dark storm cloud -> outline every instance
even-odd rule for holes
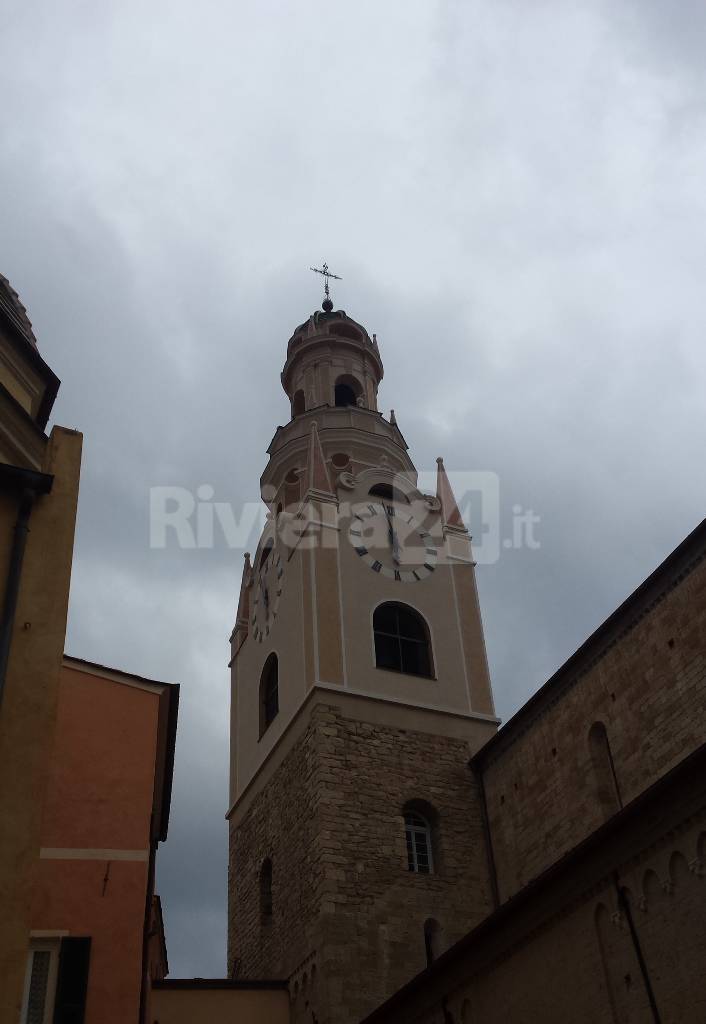
[[[440,453],[450,471],[492,471],[500,480],[501,540],[512,536],[514,506],[535,510],[540,549],[502,550],[498,563],[478,566],[479,584],[498,711],[506,719],[703,516],[704,348],[704,176],[701,4],[683,5],[676,19],[659,3],[365,3],[321,8],[313,4],[228,5],[212,0],[195,8],[184,3],[16,4],[3,26],[0,125],[1,266],[27,303],[42,353],[63,380],[54,421],[84,430],[85,442],[68,648],[77,655],[183,685],[170,837],[158,861],[173,974],[217,974],[224,969],[228,686],[227,663],[243,550],[149,550],[149,493],[152,486],[213,487],[216,500],[242,505],[255,498],[270,436],[289,413],[278,379],[288,336],[321,299],[309,264],[324,258],[345,277],[333,293],[338,305],[378,334],[386,367],[380,407],[394,408],[419,470],[432,470]]]

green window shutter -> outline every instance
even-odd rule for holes
[[[88,980],[91,938],[66,938],[61,940],[53,1024],[83,1024],[84,1020]]]

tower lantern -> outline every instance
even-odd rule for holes
[[[282,384],[291,402],[293,417],[310,410],[328,406],[339,408],[350,406],[377,411],[377,390],[383,375],[383,367],[377,344],[373,342],[365,329],[341,310],[317,311],[294,331],[287,348],[287,357],[282,374]]]

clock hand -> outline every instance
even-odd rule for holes
[[[385,512],[388,524],[388,537],[391,547],[393,560],[395,564],[399,565],[400,563],[399,555],[400,547],[397,535],[392,524],[392,519],[386,507]]]

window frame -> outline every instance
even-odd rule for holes
[[[406,851],[407,855],[407,869],[410,874],[430,875],[435,874],[434,857],[433,828],[430,819],[414,806],[408,807],[403,812]],[[416,840],[416,836],[423,836],[428,866],[426,870],[419,868],[419,853]],[[412,817],[416,818],[422,822],[422,826],[410,824],[407,819]]]
[[[409,603],[395,600],[380,601],[372,610],[371,615],[372,657],[373,665],[378,670],[418,679],[437,681],[434,654],[434,646],[432,632],[430,625],[423,613]],[[399,640],[405,640],[410,643],[417,643],[421,645],[423,641],[402,637],[398,634],[391,634],[384,630],[375,630],[375,617],[379,610],[386,606],[391,606],[412,612],[420,621],[426,637],[426,650],[428,665],[428,673],[423,673],[406,671],[402,666],[403,662],[401,654],[399,668],[382,665],[378,663],[376,636],[378,632],[383,636]]]
[[[45,1002],[42,1024],[49,1024],[53,1021],[57,988],[60,944],[60,938],[30,938],[30,943],[26,965],[22,1004],[20,1019],[20,1024],[27,1024],[29,1005],[30,989],[35,953],[48,953],[50,957],[45,990]]]

